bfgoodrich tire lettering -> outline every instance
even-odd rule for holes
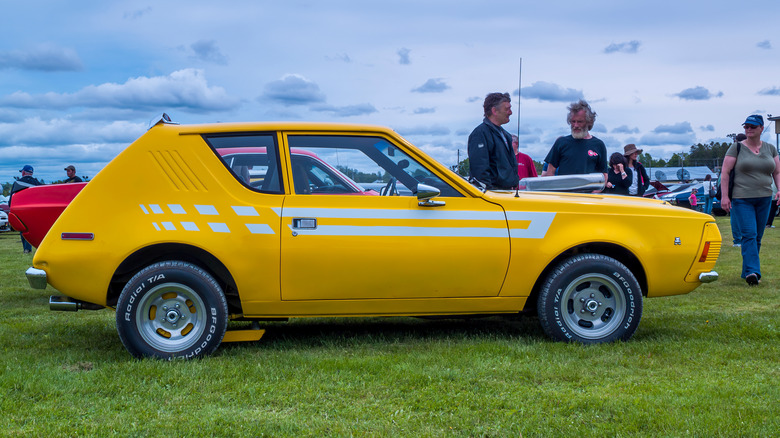
[[[224,337],[228,319],[227,304],[223,291],[211,275],[192,264],[179,261],[166,261],[153,264],[138,272],[125,286],[118,300],[116,314],[117,329],[122,343],[134,357],[153,357],[167,359],[186,359],[204,356],[214,352]]]
[[[636,278],[628,268],[613,258],[596,254],[580,254],[565,260],[556,267],[543,284],[537,303],[540,322],[545,332],[555,340],[580,342],[585,344],[610,342],[618,340],[629,340],[638,326],[642,311],[642,294]]]

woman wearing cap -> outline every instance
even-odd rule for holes
[[[751,286],[757,285],[761,277],[759,253],[763,234],[768,217],[771,202],[779,197],[780,193],[773,193],[772,182],[774,181],[776,187],[780,187],[780,161],[776,147],[760,139],[764,126],[763,116],[759,115],[749,115],[743,124],[747,138],[741,142],[742,146],[737,156],[737,143],[733,144],[726,153],[721,170],[721,207],[738,220],[738,227],[741,234],[741,252],[743,260],[741,277]],[[734,168],[733,194],[728,191],[730,172]]]
[[[628,194],[634,196],[642,197],[650,184],[650,179],[643,165],[637,161],[638,156],[642,153],[643,149],[639,149],[633,144],[629,144],[624,147],[624,154],[623,154],[627,161],[627,168],[632,172],[633,176],[631,183],[628,189]]]

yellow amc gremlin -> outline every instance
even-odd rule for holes
[[[493,315],[536,312],[544,330],[553,340],[595,343],[628,340],[639,326],[644,298],[683,294],[718,277],[713,271],[722,241],[713,217],[650,199],[592,194],[521,191],[483,192],[387,128],[372,126],[304,123],[230,123],[182,126],[164,118],[107,165],[67,206],[39,246],[27,275],[32,287],[45,288],[47,283],[64,295],[50,298],[51,309],[115,308],[118,336],[134,357],[191,358],[212,354],[222,342],[259,339],[263,330],[228,330],[229,320],[257,321],[297,317]]]

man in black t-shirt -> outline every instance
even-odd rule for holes
[[[74,165],[70,165],[63,169],[67,172],[66,173],[68,178],[63,182],[65,183],[69,183],[82,182],[82,179],[78,176],[76,175],[76,171]]]
[[[571,104],[568,108],[567,122],[571,128],[571,135],[558,138],[545,159],[548,165],[542,176],[599,173],[604,173],[605,182],[608,168],[606,146],[601,140],[593,136],[589,133],[595,121],[596,114],[584,99]]]

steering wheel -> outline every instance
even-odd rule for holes
[[[398,195],[396,185],[397,179],[393,177],[391,177],[385,187],[380,190],[380,196],[396,196]]]

